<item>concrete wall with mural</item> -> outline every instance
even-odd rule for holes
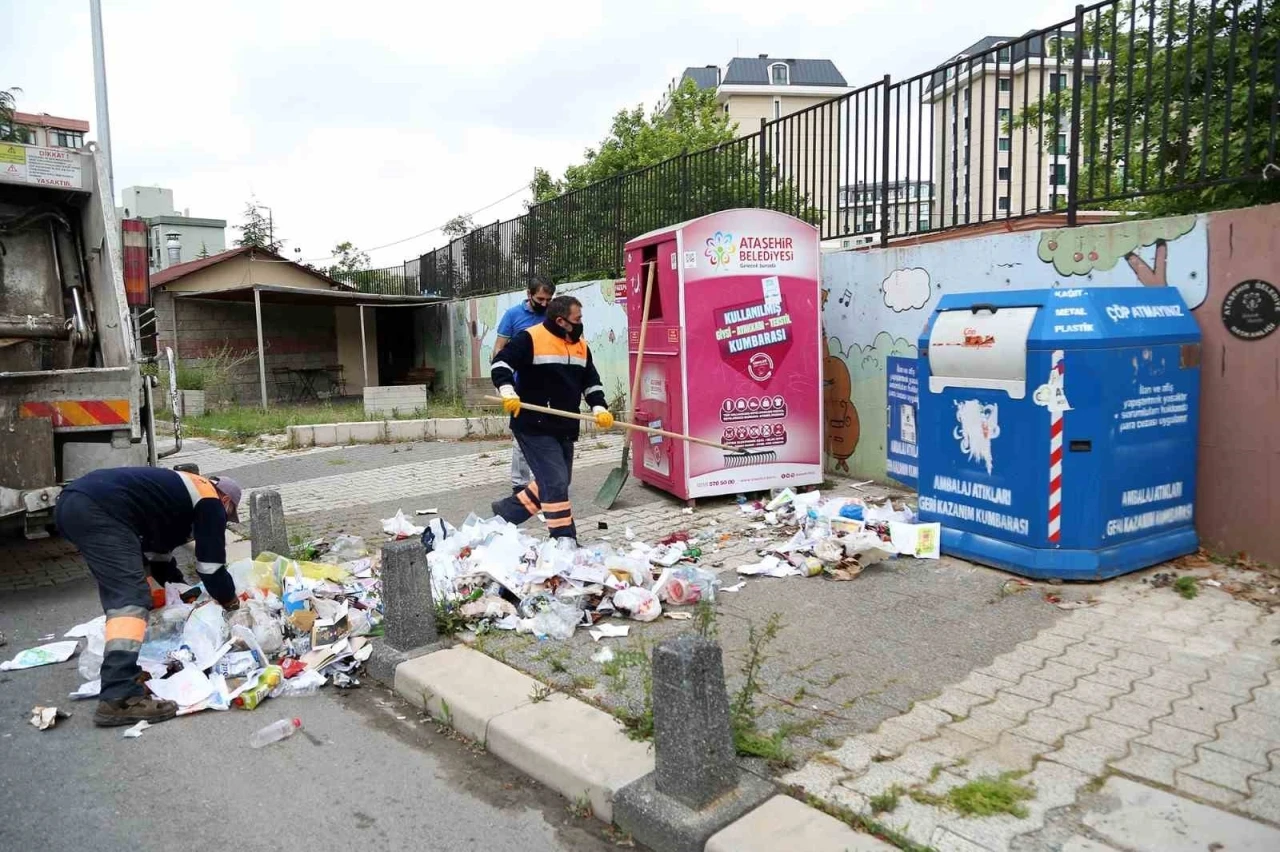
[[[1198,505],[1199,529],[1206,543],[1217,548],[1248,551],[1272,562],[1280,561],[1280,532],[1273,520],[1280,516],[1280,442],[1273,437],[1280,418],[1280,333],[1265,340],[1244,340],[1225,331],[1222,315],[1224,297],[1242,281],[1257,279],[1280,284],[1280,248],[1271,237],[1280,227],[1280,206],[1211,214],[1060,229],[1006,233],[827,255],[823,261],[824,314],[827,354],[825,374],[828,464],[834,472],[883,480],[886,466],[886,357],[916,355],[919,333],[941,294],[989,290],[1089,286],[1174,286],[1197,317],[1204,335],[1203,391]]]
[[[437,387],[446,392],[450,388],[462,389],[466,379],[487,378],[499,321],[505,311],[525,298],[524,291],[453,302],[422,312],[417,337],[420,363],[436,367],[438,374]],[[586,337],[607,394],[611,399],[627,387],[626,322],[625,305],[615,302],[613,280],[561,283],[556,293],[574,296],[582,302]],[[450,354],[450,325],[452,325],[453,352]]]

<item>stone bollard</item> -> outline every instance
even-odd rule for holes
[[[279,493],[273,490],[259,490],[251,493],[249,499],[251,554],[255,559],[261,552],[269,552],[286,557],[290,555],[290,548],[286,527],[282,499]]]
[[[385,544],[382,549],[380,573],[384,614],[384,639],[376,640],[367,667],[372,676],[389,684],[393,683],[396,666],[405,661],[441,648],[435,618],[435,610],[425,549],[418,539],[411,538]]]
[[[667,852],[701,852],[711,836],[767,800],[775,791],[771,783],[737,767],[721,653],[718,643],[698,637],[685,636],[659,644],[652,663],[655,771],[617,792],[614,805],[614,822],[645,846]]]

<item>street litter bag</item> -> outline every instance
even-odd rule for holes
[[[573,637],[576,626],[582,617],[581,611],[575,606],[557,601],[551,601],[544,609],[533,616],[532,621],[533,632],[537,637],[546,636],[553,639],[564,640]]]
[[[662,608],[657,596],[651,591],[642,587],[632,587],[618,591],[613,598],[613,602],[616,608],[627,612],[631,618],[643,622],[650,622],[656,620],[662,614]]]

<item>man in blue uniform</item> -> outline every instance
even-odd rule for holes
[[[545,278],[538,275],[529,286],[526,299],[508,309],[502,316],[497,329],[497,336],[493,350],[495,354],[501,351],[517,333],[541,324],[545,318],[547,306],[555,294],[555,285]],[[518,442],[513,444],[510,474],[513,493],[517,493],[526,487],[532,478],[532,474],[522,452]]]
[[[511,430],[532,471],[534,479],[524,488],[491,506],[495,514],[516,525],[541,512],[552,538],[577,539],[569,496],[574,450],[580,421],[532,411],[521,413],[521,400],[567,412],[578,413],[583,397],[591,405],[597,427],[608,429],[614,424],[599,376],[583,334],[581,302],[570,296],[557,296],[548,305],[544,322],[516,334],[493,358],[490,377],[503,398],[504,409],[511,415]]]
[[[101,671],[101,689],[94,721],[99,726],[130,725],[140,721],[157,722],[175,717],[178,705],[147,695],[137,660],[152,603],[148,575],[161,585],[184,580],[171,551],[194,538],[198,573],[206,591],[227,610],[239,606],[234,583],[226,567],[225,531],[228,520],[238,521],[239,485],[227,477],[206,478],[192,473],[149,467],[99,469],[78,478],[63,489],[54,512],[58,530],[79,548],[99,586],[100,599],[106,615],[105,646]]]

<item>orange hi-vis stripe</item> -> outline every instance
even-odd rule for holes
[[[542,508],[544,512],[558,512],[571,510],[571,504],[568,500],[563,502],[550,503],[546,502],[542,502]]]
[[[522,490],[516,494],[517,498],[528,512],[531,514],[538,514],[538,507],[530,496],[527,490]]]
[[[144,638],[147,623],[144,618],[122,616],[107,619],[105,627],[105,641],[109,642],[113,640],[124,640],[142,642]]]
[[[126,399],[109,399],[107,400],[64,400],[52,402],[23,402],[19,411],[21,418],[46,418],[51,420],[54,428],[81,427],[103,425],[119,426],[130,424],[130,402]]]
[[[183,471],[178,472],[187,482],[189,491],[193,491],[193,504],[200,499],[211,498],[219,499],[218,492],[210,480],[195,474]]]
[[[573,517],[566,517],[564,518],[547,518],[546,523],[547,527],[553,529],[567,527],[573,525],[574,521]]]

